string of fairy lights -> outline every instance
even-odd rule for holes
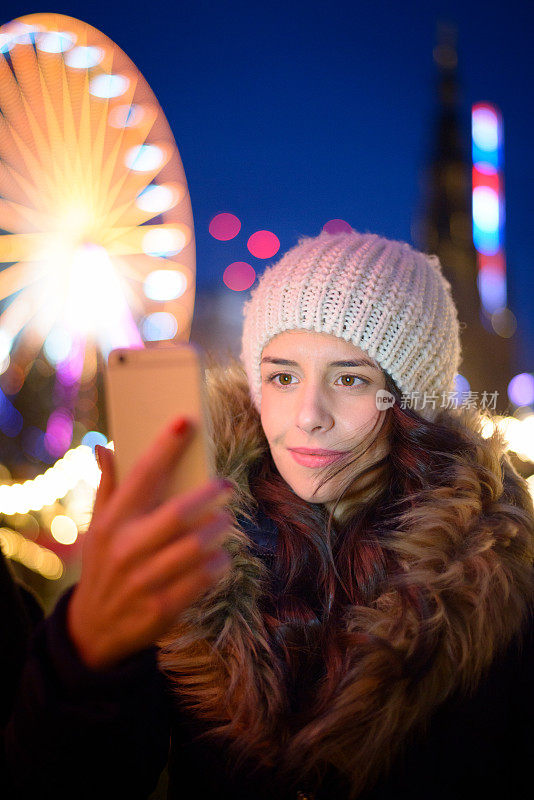
[[[74,545],[89,526],[94,500],[100,477],[100,472],[96,463],[93,447],[83,444],[69,450],[42,474],[23,482],[4,483],[0,485],[0,513],[8,524],[9,519],[32,518],[36,515],[44,518],[36,526],[39,531],[43,526],[49,530],[51,539],[64,547]],[[48,547],[34,541],[5,524],[0,530],[0,546],[7,557],[17,561],[49,580],[56,580],[62,577],[65,571],[62,559]],[[113,450],[113,441],[106,446]]]

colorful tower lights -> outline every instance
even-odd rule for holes
[[[504,233],[505,211],[502,170],[503,138],[502,120],[500,113],[496,107],[486,103],[476,103],[472,109],[472,205],[473,239],[477,254],[478,278],[478,286],[482,307],[489,316],[506,308],[507,297],[506,286],[506,271],[504,247]]]
[[[483,313],[490,321],[493,331],[502,336],[512,336],[516,327],[516,320],[511,310],[507,308],[506,265],[504,242],[505,210],[503,171],[503,127],[501,114],[495,106],[487,103],[477,103],[472,108],[472,198],[473,240],[477,253],[478,276],[477,281]],[[515,405],[527,407],[534,403],[534,377],[529,373],[522,373],[513,377],[508,386],[508,396]]]

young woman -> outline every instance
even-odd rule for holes
[[[513,469],[499,433],[484,439],[480,429],[489,412],[454,406],[454,378],[460,363],[459,324],[449,285],[436,258],[368,233],[323,234],[302,240],[263,274],[245,307],[241,360],[207,369],[207,389],[218,476],[230,481],[231,495],[212,484],[159,505],[157,500],[169,469],[187,445],[179,426],[163,431],[123,483],[115,485],[112,453],[100,448],[102,476],[84,549],[81,581],[62,597],[51,616],[36,626],[9,690],[4,737],[6,787],[9,797],[147,798],[167,763],[169,798],[364,800],[517,797],[533,762],[532,712],[534,511],[525,480]],[[21,596],[10,604],[23,619]]]

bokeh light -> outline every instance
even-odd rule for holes
[[[47,32],[36,35],[36,45],[39,50],[50,53],[62,53],[70,49],[76,41],[76,37],[74,34],[65,32]]]
[[[45,446],[45,433],[34,426],[27,425],[22,432],[22,446],[24,453],[32,459],[36,459],[45,463],[50,463],[53,458]]]
[[[256,279],[256,273],[252,266],[245,262],[238,261],[230,264],[225,270],[223,274],[223,282],[228,288],[234,291],[244,291],[250,288]]]
[[[143,250],[147,255],[154,256],[169,256],[178,254],[182,251],[186,243],[186,236],[181,230],[174,228],[160,228],[148,231],[143,237],[142,246]]]
[[[61,559],[53,552],[28,539],[24,535],[3,526],[0,530],[0,546],[5,556],[22,564],[26,567],[37,572],[48,580],[58,580],[63,575],[64,569]]]
[[[455,377],[455,388],[456,398],[460,404],[462,400],[462,393],[466,393],[470,391],[470,385],[466,378],[461,374],[457,373]]]
[[[150,172],[155,170],[162,166],[164,161],[164,154],[162,149],[156,145],[146,144],[134,146],[127,151],[125,158],[125,165],[132,170],[142,172]]]
[[[14,21],[8,23],[3,27],[11,41],[5,43],[8,50],[9,49],[18,44],[32,44],[35,39],[35,35],[43,31],[43,27],[40,25],[24,23],[20,21]]]
[[[180,194],[174,186],[168,185],[149,184],[136,198],[136,204],[140,209],[151,213],[158,214],[171,208],[181,199]]]
[[[3,379],[3,388],[6,395],[15,395],[19,393],[24,383],[25,377],[24,370],[15,362],[9,364],[9,368],[7,369]]]
[[[483,186],[475,188],[473,192],[473,218],[476,225],[484,232],[489,233],[498,228],[500,215],[499,210],[499,196],[493,189]]]
[[[508,385],[508,394],[509,398],[515,405],[524,406],[534,404],[534,376],[530,373],[521,373],[512,378]]]
[[[124,128],[135,127],[143,120],[145,113],[141,105],[135,104],[123,105],[117,106],[110,111],[108,122],[112,127],[119,128]]]
[[[77,69],[89,69],[100,63],[104,57],[104,49],[94,46],[77,46],[68,51],[65,57],[65,62],[69,67]]]
[[[80,444],[87,446],[91,448],[93,452],[96,445],[107,446],[108,442],[107,438],[101,432],[92,430],[87,432],[83,437]]]
[[[163,302],[178,298],[184,293],[187,287],[187,280],[184,274],[177,270],[163,269],[161,270],[156,270],[149,274],[145,280],[143,288],[145,294],[148,298],[156,301]]]
[[[129,79],[125,76],[121,75],[101,74],[93,78],[90,82],[89,87],[89,91],[93,96],[105,99],[117,97],[123,94],[127,89],[129,85]]]
[[[235,237],[239,232],[241,228],[241,223],[237,216],[230,213],[224,212],[216,215],[211,221],[209,225],[209,233],[216,239],[222,241],[228,241]]]
[[[176,335],[177,329],[177,320],[173,315],[167,312],[154,312],[146,317],[143,321],[141,327],[143,337],[145,341],[158,341],[171,339]]]
[[[71,334],[66,329],[56,325],[48,335],[43,346],[43,351],[49,363],[55,366],[68,358],[73,343]]]
[[[495,108],[487,106],[483,104],[474,104],[472,111],[472,139],[474,154],[473,162],[491,167],[495,170],[498,166],[498,152],[502,145],[500,131],[499,117],[496,112]]]
[[[346,232],[351,232],[352,228],[349,223],[342,219],[331,219],[323,226],[323,230],[331,234]]]
[[[2,374],[8,369],[11,360],[10,353],[13,342],[12,337],[4,330],[0,329],[0,374]]]
[[[75,523],[70,517],[63,515],[56,515],[52,521],[50,526],[50,530],[53,537],[59,544],[69,545],[74,543],[78,536],[78,531]]]
[[[512,311],[508,308],[502,308],[498,311],[494,312],[491,316],[491,324],[496,333],[504,338],[511,338],[517,330],[517,320]]]
[[[44,439],[44,443],[46,448],[50,454],[57,457],[64,454],[69,447],[72,441],[73,431],[73,415],[64,408],[57,408],[51,414],[48,420],[47,429]]]
[[[22,429],[23,423],[23,419],[21,414],[6,396],[0,388],[0,430],[7,436],[12,438],[18,435]]]
[[[278,238],[274,233],[264,230],[256,232],[249,237],[247,244],[247,246],[251,254],[257,258],[263,259],[270,258],[276,254],[281,246]]]

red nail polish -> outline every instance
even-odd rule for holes
[[[186,433],[190,426],[189,420],[185,418],[181,418],[181,419],[175,422],[172,427],[172,430],[175,435],[182,435]]]

